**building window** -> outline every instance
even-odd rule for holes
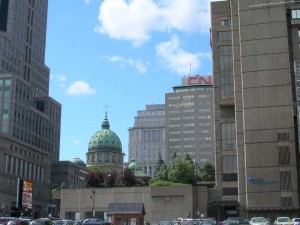
[[[231,31],[222,31],[218,32],[218,40],[221,41],[225,41],[232,40],[232,36]]]
[[[221,98],[224,99],[233,98],[234,94],[233,79],[233,71],[232,52],[232,46],[219,46],[219,67],[221,90]]]
[[[223,170],[223,174],[230,174],[237,173],[237,156],[233,155],[229,156],[223,156],[222,159]]]
[[[290,151],[289,146],[279,146],[279,165],[290,165]]]
[[[281,190],[291,190],[291,171],[280,171],[280,184]]]
[[[224,19],[219,22],[221,22],[221,26],[227,26],[231,24],[230,20],[228,19]]]
[[[293,207],[292,197],[281,197],[281,207],[285,207],[283,208],[289,207]]]
[[[289,139],[289,133],[287,132],[281,132],[279,133],[278,134],[278,141],[290,140]]]
[[[238,195],[238,188],[223,188],[223,196],[234,196]]]
[[[222,163],[223,177],[222,175],[223,181],[228,182],[233,181],[237,181],[237,156],[223,156],[222,159]]]
[[[292,10],[292,19],[299,19],[300,17],[300,10]]]
[[[222,141],[221,139],[222,145],[222,150],[234,150],[236,149],[235,142],[236,141],[235,134],[235,123],[223,123],[225,124],[221,124],[222,133],[221,135]]]

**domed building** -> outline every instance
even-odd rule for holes
[[[147,175],[141,170],[139,165],[136,162],[134,158],[130,163],[128,167],[129,170],[133,172],[136,177],[146,177]]]
[[[110,126],[109,122],[107,118],[107,113],[105,113],[105,118],[102,123],[102,129],[98,131],[91,137],[88,148],[88,153],[86,154],[87,158],[87,167],[95,165],[99,166],[105,171],[112,171],[121,172],[123,169],[123,157],[124,155],[122,151],[122,147],[121,142],[119,138],[114,132],[110,130]]]

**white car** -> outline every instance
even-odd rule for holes
[[[292,221],[293,225],[300,225],[300,218],[293,218]]]
[[[274,225],[293,225],[293,224],[292,220],[288,217],[277,217],[275,221],[274,220]]]
[[[251,224],[249,225],[269,225],[269,222],[266,218],[262,217],[255,217],[251,218],[251,219],[249,223]]]

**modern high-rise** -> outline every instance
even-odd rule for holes
[[[17,182],[17,178],[32,182],[32,188],[23,204],[22,210],[31,211],[41,215],[43,207],[51,202],[50,187],[49,182],[51,178],[51,162],[59,160],[61,105],[49,96],[49,69],[45,64],[45,53],[48,0],[0,0],[0,7],[0,163],[0,212],[7,215],[17,215],[21,208],[16,209]]]
[[[297,111],[299,102],[297,94],[299,87],[298,80],[300,60],[300,1],[264,0],[257,1],[241,0],[211,2],[211,39],[213,58],[215,126],[216,152],[216,198],[210,202],[217,207],[218,219],[226,218],[230,216],[263,216],[271,218],[271,222],[276,216],[285,215],[295,218],[299,213],[299,136],[298,127],[299,115]]]
[[[140,169],[148,176],[153,177],[155,170],[156,163],[160,154],[163,160],[166,161],[165,148],[165,104],[152,104],[150,105],[146,105],[146,110],[141,110],[137,112],[137,116],[135,117],[134,126],[129,129],[129,145],[128,143],[129,160],[134,160],[141,167]]]
[[[201,167],[207,162],[214,164],[214,137],[213,114],[213,93],[212,76],[201,76],[198,75],[194,76],[187,76],[182,78],[182,85],[173,87],[174,92],[165,94],[166,110],[166,154],[168,161],[170,156],[174,151],[178,157],[184,158],[188,155],[193,160]]]

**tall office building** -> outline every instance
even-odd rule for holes
[[[218,218],[224,218],[235,215],[246,216],[263,216],[271,218],[281,215],[297,216],[299,212],[299,150],[297,100],[298,83],[295,83],[299,71],[300,53],[300,32],[300,1],[264,0],[259,1],[239,0],[230,0],[211,3],[211,39],[213,55],[214,91],[216,154],[216,198],[211,202],[217,206]]]
[[[212,76],[187,76],[182,78],[182,85],[173,87],[174,92],[165,94],[166,108],[166,148],[168,160],[170,155],[174,152],[180,157],[185,158],[187,154],[197,163],[198,163],[201,168],[206,161],[214,164],[214,142],[213,119],[213,95]]]
[[[16,211],[21,210],[16,208],[17,179],[21,178],[29,184],[27,196],[23,196],[23,210],[42,212],[42,207],[49,203],[51,195],[50,196],[51,161],[59,161],[61,105],[49,96],[49,69],[45,64],[45,53],[48,0],[0,0],[0,7],[0,163],[0,211],[7,215],[17,215]]]
[[[146,105],[146,110],[141,110],[137,112],[137,116],[135,117],[134,126],[129,129],[129,145],[128,143],[129,160],[134,160],[141,167],[140,169],[148,176],[153,177],[154,175],[156,163],[160,154],[163,160],[166,160],[165,151],[165,104],[152,104],[150,105]]]

